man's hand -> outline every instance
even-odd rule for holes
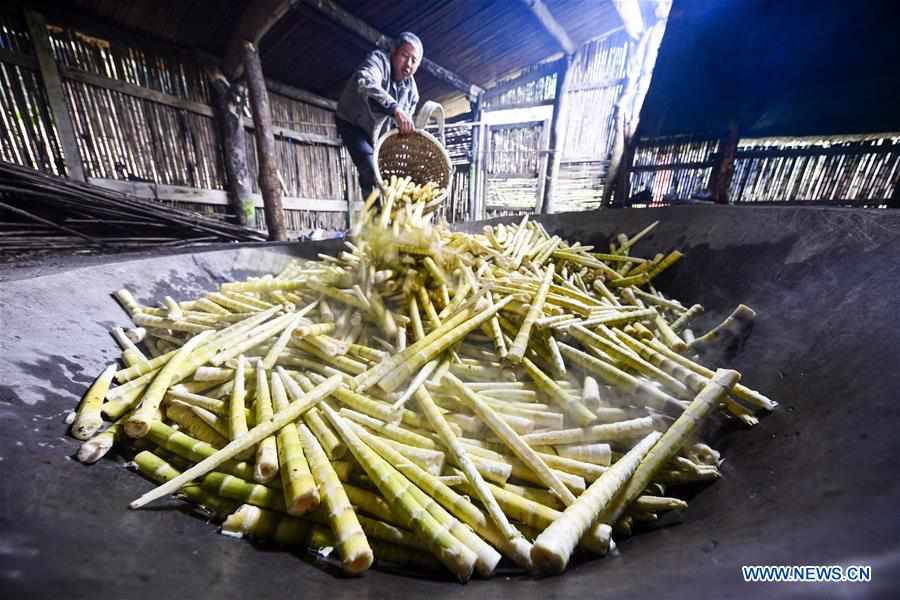
[[[407,135],[415,132],[415,127],[411,118],[403,111],[399,107],[394,110],[394,117],[401,135]]]

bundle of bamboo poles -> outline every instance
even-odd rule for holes
[[[187,245],[237,241],[265,241],[265,236],[258,231],[227,223],[209,216],[165,206],[160,203],[109,190],[93,185],[52,176],[7,163],[0,163],[0,255],[18,255],[32,252],[73,251],[114,251],[156,247],[179,247]]]
[[[559,573],[575,552],[604,555],[617,537],[687,503],[675,495],[681,485],[718,479],[720,454],[703,442],[700,423],[712,412],[753,426],[757,410],[772,410],[776,403],[740,383],[737,371],[703,367],[695,352],[739,334],[754,312],[743,305],[721,325],[695,339],[686,327],[703,309],[665,296],[653,286],[658,275],[682,258],[678,251],[646,259],[632,255],[633,247],[653,226],[630,237],[621,234],[606,253],[560,239],[526,217],[514,225],[487,226],[479,236],[461,233],[430,221],[427,211],[440,190],[394,179],[381,202],[369,197],[352,241],[340,255],[293,261],[278,274],[227,283],[201,297],[149,306],[138,303],[126,289],[114,293],[133,321],[133,327],[112,331],[122,347],[123,367],[109,366],[89,390],[73,418],[72,433],[84,441],[78,458],[95,463],[116,443],[135,452],[135,468],[160,485],[131,504],[136,509],[170,493],[179,493],[221,521],[223,532],[316,549],[334,548],[346,573],[361,573],[377,560],[418,569],[446,568],[461,581],[491,574],[503,557],[532,573]],[[104,416],[113,423],[99,434]]]

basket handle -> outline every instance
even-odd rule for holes
[[[446,145],[445,140],[445,115],[443,107],[440,103],[433,101],[426,101],[420,109],[415,119],[415,125],[416,129],[423,129],[433,116],[437,122],[439,131],[438,136],[442,145]]]

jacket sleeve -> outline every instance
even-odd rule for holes
[[[369,54],[364,63],[360,66],[355,75],[359,94],[368,100],[371,107],[387,114],[393,114],[397,104],[396,100],[381,86],[383,81],[390,77],[390,62],[383,54],[376,51]]]

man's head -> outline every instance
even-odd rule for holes
[[[413,77],[423,57],[423,48],[421,40],[414,34],[409,32],[403,32],[396,39],[391,54],[392,77],[395,81],[399,81]]]

